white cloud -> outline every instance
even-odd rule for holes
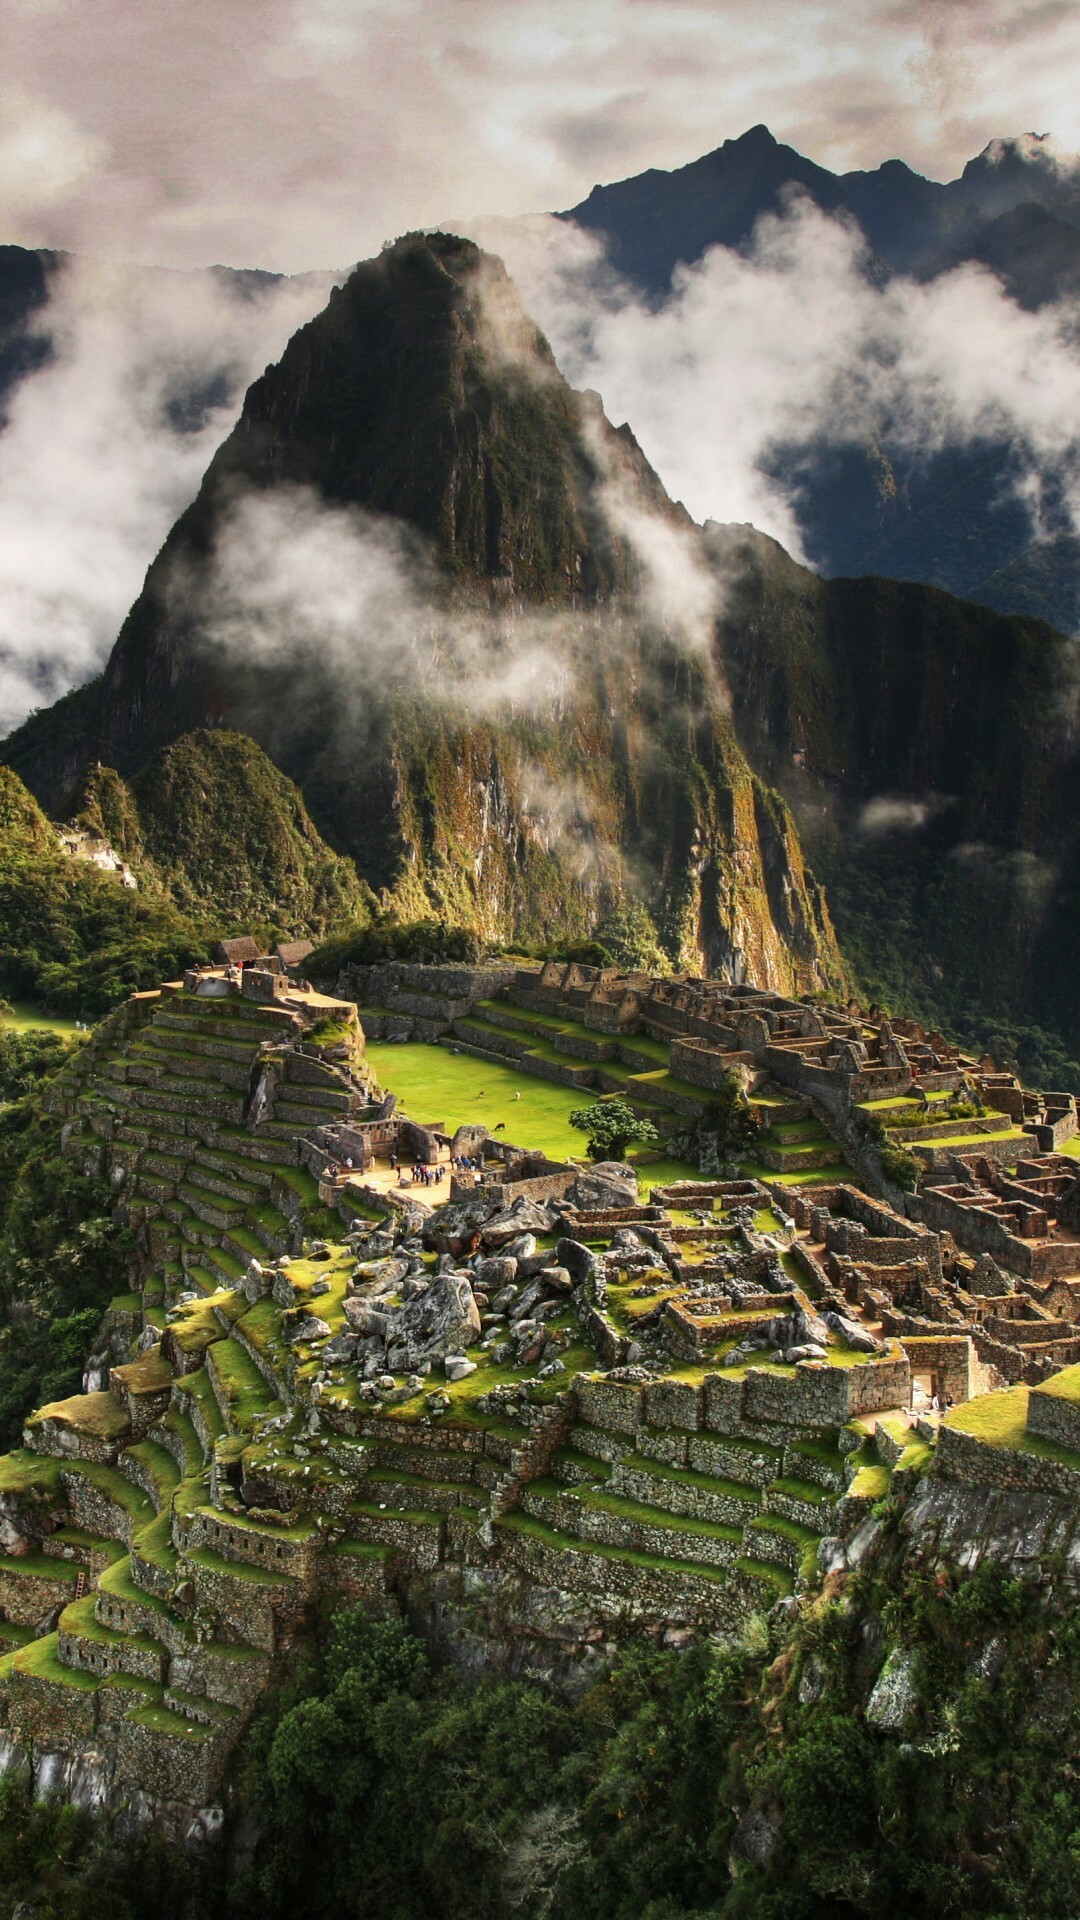
[[[287,284],[252,300],[234,298],[210,276],[150,275],[76,261],[56,278],[52,299],[38,319],[54,345],[52,361],[14,390],[8,425],[0,438],[0,733],[100,667],[141,584],[146,567],[177,515],[194,493],[250,379],[325,299],[326,287]],[[180,424],[199,392],[212,394],[214,402]]]
[[[861,810],[856,823],[856,831],[869,837],[875,837],[890,833],[918,831],[952,804],[948,798],[935,794],[917,798],[889,795],[882,795],[872,798]]]
[[[858,441],[873,432],[918,459],[950,445],[1002,438],[1014,448],[1022,492],[1037,523],[1041,472],[1051,470],[1062,480],[1080,525],[1080,362],[1075,345],[1078,314],[1071,306],[1028,313],[1012,302],[990,271],[968,264],[927,284],[897,277],[881,289],[864,272],[864,246],[857,232],[794,195],[783,217],[765,217],[744,254],[716,247],[697,265],[678,269],[669,300],[652,309],[614,279],[595,237],[547,219],[478,227],[480,236],[502,246],[511,272],[572,384],[598,388],[610,419],[627,420],[667,487],[700,520],[753,523],[799,555],[800,539],[794,504],[765,469],[771,451],[784,443]]]
[[[42,206],[33,175],[16,167],[9,220],[40,244],[195,266],[218,260],[286,269],[346,264],[411,226],[433,224],[460,207],[505,214],[575,205],[596,181],[688,162],[762,120],[791,145],[833,168],[874,166],[893,153],[932,174],[951,175],[993,136],[1052,127],[1066,149],[1080,145],[1080,57],[1074,7],[1063,0],[925,0],[917,8],[901,0],[822,0],[810,10],[785,0],[500,0],[187,0],[181,9],[119,0],[0,0],[5,79],[94,163],[71,171],[66,191]]]

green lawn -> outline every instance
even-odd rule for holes
[[[394,1044],[371,1041],[366,1054],[382,1085],[396,1094],[402,1107],[417,1121],[442,1121],[450,1132],[464,1122],[484,1122],[493,1132],[499,1121],[505,1122],[502,1136],[519,1146],[539,1148],[554,1158],[585,1157],[585,1138],[569,1126],[567,1117],[574,1108],[591,1105],[597,1096],[590,1089],[576,1090],[462,1053],[454,1055],[448,1047],[421,1043]],[[642,1167],[640,1179],[643,1185],[660,1184],[673,1179],[701,1177],[690,1164],[666,1160]]]
[[[75,1018],[50,1014],[23,1001],[12,1002],[12,1013],[0,1013],[0,1024],[21,1032],[30,1029],[45,1029],[67,1038],[74,1037],[77,1031]]]

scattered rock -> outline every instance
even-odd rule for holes
[[[342,1332],[329,1341],[323,1350],[322,1359],[332,1365],[348,1363],[355,1357],[358,1344],[356,1336]]]
[[[286,1339],[289,1344],[307,1343],[327,1338],[330,1332],[328,1324],[318,1316],[308,1315],[298,1321],[286,1326],[284,1330]]]
[[[574,1282],[568,1270],[563,1266],[550,1266],[542,1269],[537,1277],[537,1282],[542,1290],[554,1295],[567,1296],[573,1292]]]
[[[829,1310],[821,1316],[828,1327],[837,1334],[855,1351],[878,1354],[884,1352],[884,1345],[861,1324],[838,1312]]]
[[[456,1382],[466,1377],[476,1370],[476,1363],[470,1360],[463,1354],[454,1354],[445,1356],[444,1363],[444,1371],[447,1379],[451,1382]]]
[[[513,1286],[517,1273],[517,1263],[515,1258],[502,1255],[478,1259],[475,1270],[476,1284],[494,1293]]]

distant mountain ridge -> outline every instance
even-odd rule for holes
[[[1080,234],[1080,171],[1062,170],[1037,137],[992,142],[950,183],[927,180],[897,158],[874,169],[836,175],[778,141],[762,124],[695,161],[669,172],[654,169],[615,184],[595,187],[585,200],[559,217],[608,236],[612,261],[619,271],[653,296],[665,292],[677,263],[692,264],[711,246],[742,247],[763,214],[783,211],[786,191],[798,186],[824,213],[849,215],[858,223],[876,257],[889,272],[927,273],[960,259],[983,259],[1013,276],[1024,305],[1039,305],[1059,278],[1076,272]]]
[[[1033,311],[1080,291],[1080,164],[1060,164],[1037,136],[993,142],[950,183],[927,180],[896,159],[874,170],[835,175],[776,140],[762,125],[671,173],[655,170],[594,191],[561,217],[605,236],[611,261],[652,303],[664,300],[678,264],[693,264],[711,247],[746,249],[761,217],[783,211],[794,188],[828,215],[857,222],[872,253],[871,275],[883,281],[900,272],[927,281],[968,261],[985,265],[1020,306]],[[764,463],[792,500],[808,559],[826,575],[880,574],[939,586],[1006,612],[1032,614],[1070,633],[1080,627],[1080,542],[1049,478],[1037,529],[1024,500],[1014,449],[998,437],[929,454],[872,438],[777,446]]]

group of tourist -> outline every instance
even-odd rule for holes
[[[440,1185],[444,1176],[444,1169],[439,1165],[427,1165],[417,1162],[411,1169],[401,1168],[398,1183],[400,1187],[407,1187],[411,1185],[418,1185],[427,1187]],[[392,1166],[396,1164],[396,1156],[391,1157]]]

